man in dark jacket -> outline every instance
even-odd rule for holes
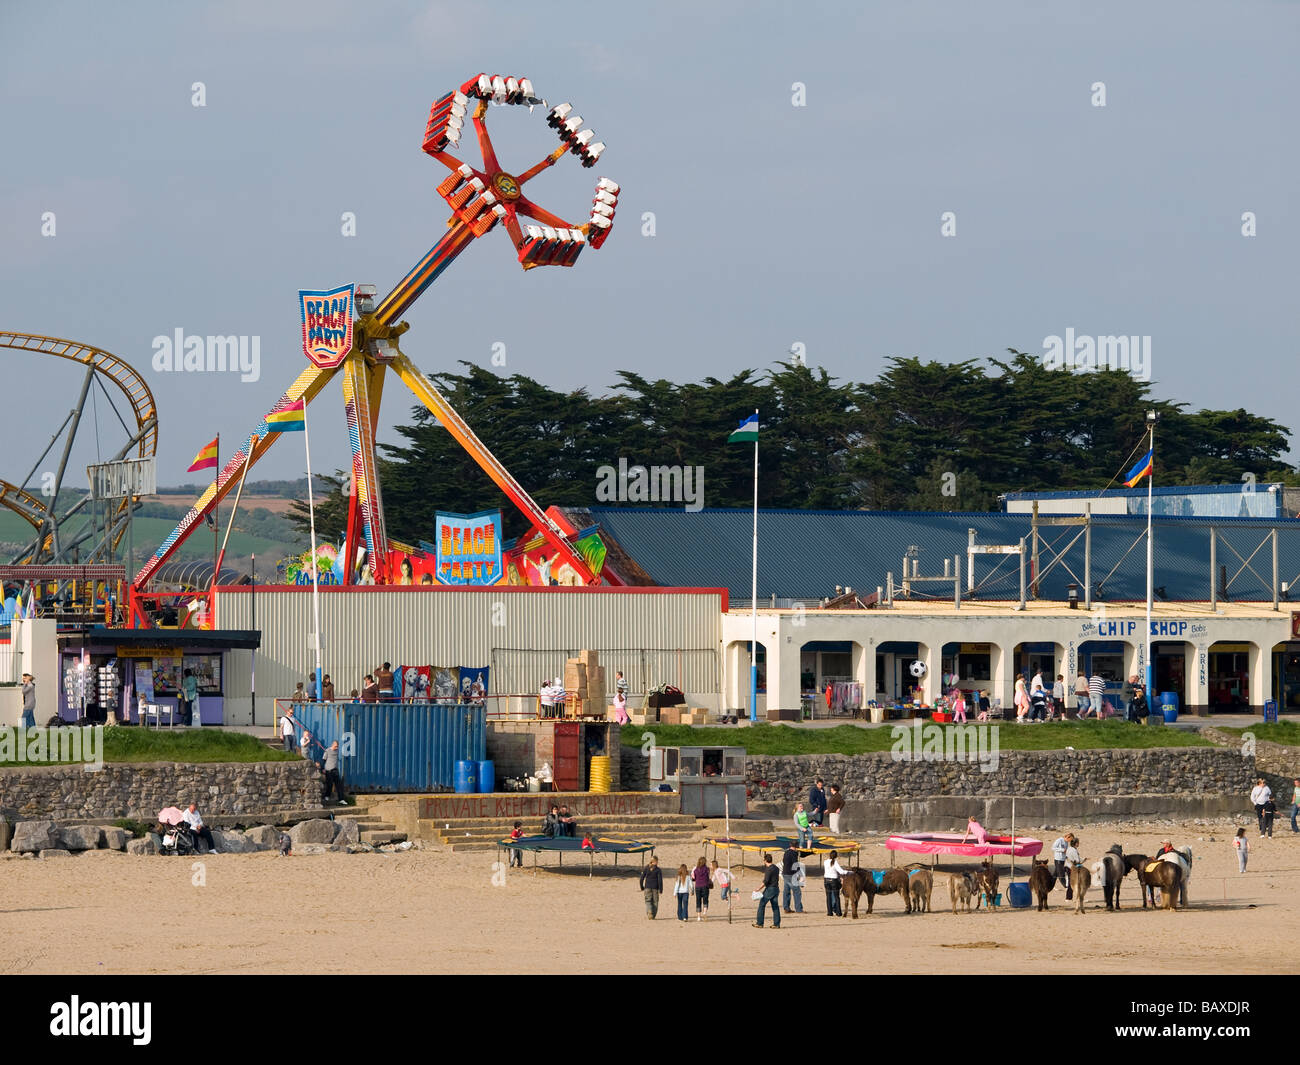
[[[824,781],[819,777],[809,792],[809,820],[820,827],[824,824],[827,807],[827,800],[824,789]]]
[[[773,918],[773,927],[779,929],[781,918],[778,900],[780,875],[770,853],[765,853],[763,857],[764,865],[762,894],[759,901],[757,917],[753,927],[764,928],[765,909],[770,902]]]
[[[803,912],[801,887],[795,885],[796,869],[799,862],[800,855],[793,841],[784,853],[781,868],[781,874],[784,885],[782,895],[782,907],[785,913]],[[795,908],[791,909],[792,894]]]
[[[640,875],[639,883],[644,895],[647,919],[654,920],[657,916],[658,901],[663,889],[663,876],[656,857],[652,856],[647,865]]]

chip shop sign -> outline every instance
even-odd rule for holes
[[[501,515],[499,509],[467,515],[437,513],[436,575],[440,584],[463,586],[497,584],[504,574],[501,545]]]
[[[1114,620],[1104,619],[1093,623],[1086,623],[1081,627],[1080,634],[1083,638],[1141,638],[1142,622],[1139,620]],[[1151,620],[1150,625],[1150,636],[1155,637],[1182,639],[1192,635],[1203,635],[1192,630],[1205,628],[1191,625],[1188,621],[1163,621]]]

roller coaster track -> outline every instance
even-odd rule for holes
[[[126,362],[109,352],[76,341],[46,336],[0,332],[0,347],[53,356],[78,363],[117,386],[129,403],[135,424],[133,434],[130,426],[123,422],[130,441],[117,457],[125,457],[134,445],[138,458],[150,458],[156,455],[158,436],[156,404],[152,393],[142,377]],[[38,533],[61,520],[40,500],[19,488],[6,484],[0,492],[0,504],[18,513],[36,526]],[[123,498],[111,517],[117,530],[112,542],[115,547],[125,533],[125,525],[119,521],[127,512],[131,500]],[[52,537],[47,535],[36,554],[44,557],[52,548]],[[69,517],[82,507],[77,503],[63,518]],[[29,550],[27,561],[37,561]]]
[[[0,479],[0,505],[12,511],[29,523],[38,535],[41,531],[46,514],[45,507],[41,500],[20,488],[7,481]],[[47,535],[41,546],[41,552],[48,551],[51,545],[51,537]],[[14,561],[17,563],[31,562],[30,551]]]

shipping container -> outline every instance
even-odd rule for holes
[[[336,740],[340,743],[342,783],[349,792],[437,792],[453,790],[456,762],[463,760],[479,761],[486,758],[486,716],[482,706],[417,703],[336,703],[295,705],[295,716],[322,747],[313,749],[314,757]]]

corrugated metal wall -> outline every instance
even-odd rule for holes
[[[535,693],[540,677],[563,674],[564,659],[587,647],[600,652],[611,697],[615,670],[623,668],[634,688],[673,682],[701,705],[716,708],[721,685],[721,593],[706,590],[668,591],[480,589],[367,588],[320,590],[323,670],[331,676],[340,700],[381,663],[495,668],[489,682],[492,695]],[[307,680],[314,670],[312,596],[308,589],[258,588],[253,622],[253,595],[243,590],[217,592],[216,620],[218,628],[261,630],[263,643],[255,658],[259,724],[270,723],[272,697],[288,698],[298,682]],[[228,723],[248,723],[252,653],[237,651],[226,655],[225,691]]]
[[[391,792],[434,791],[453,787],[455,763],[463,759],[482,760],[486,758],[486,735],[485,710],[481,707],[402,703],[366,704],[305,704],[295,713],[301,723],[324,748],[336,741],[340,742],[342,779],[347,790]]]

